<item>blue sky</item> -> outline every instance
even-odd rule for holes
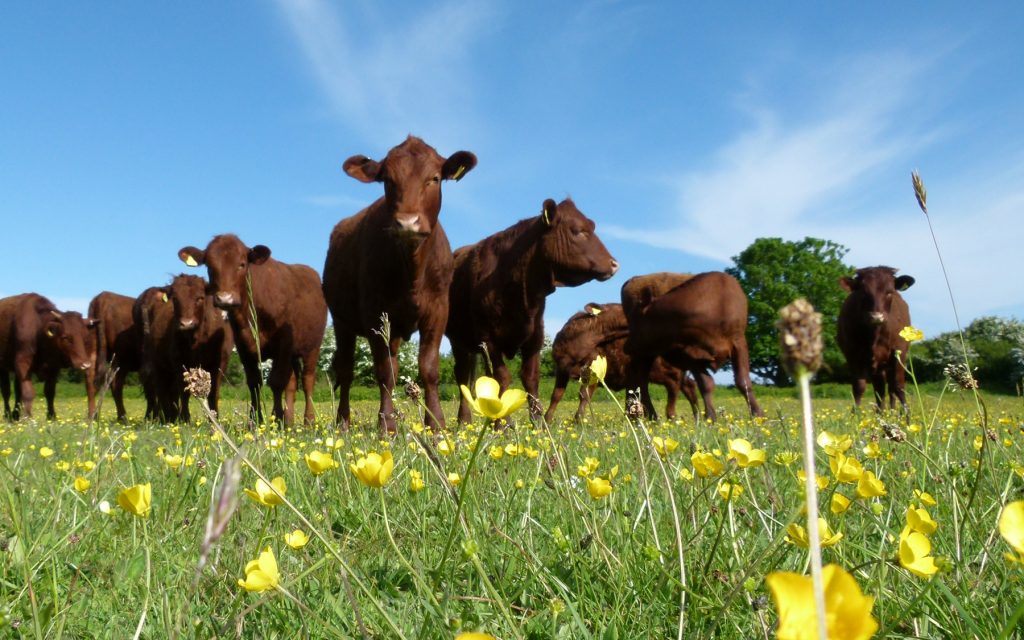
[[[909,173],[918,167],[929,189],[931,213],[963,322],[988,314],[1024,316],[1024,279],[1019,276],[1024,200],[1023,3],[990,3],[713,3],[697,9],[678,2],[335,2],[270,0],[252,3],[19,3],[6,8],[0,30],[0,227],[3,240],[0,296],[35,290],[79,311],[102,289],[133,295],[183,270],[175,251],[228,231],[271,247],[277,258],[322,268],[332,225],[379,197],[382,188],[348,179],[340,165],[351,154],[380,157],[412,132],[446,155],[463,148],[477,153],[479,164],[463,181],[445,184],[442,220],[454,247],[468,244],[539,211],[543,199],[573,196],[623,267],[612,281],[559,290],[548,299],[548,333],[588,301],[614,301],[625,278],[642,272],[719,270],[758,236],[825,237],[851,248],[846,260],[856,265],[890,264],[918,279],[907,295],[915,325],[930,334],[954,328],[952,310],[926,224],[913,199]]]

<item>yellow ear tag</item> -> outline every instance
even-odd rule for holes
[[[197,262],[191,255],[187,255],[185,259],[185,264],[190,267],[194,267],[199,266]]]
[[[165,303],[169,302],[168,301],[168,297],[166,293],[163,293],[162,296],[162,301]]]
[[[54,335],[54,333],[52,329],[47,329],[46,334],[49,337],[53,337]]]
[[[546,225],[550,227],[551,223],[549,215],[546,209],[545,208],[542,212],[542,216],[544,221]]]
[[[460,165],[455,172],[451,178],[458,181],[465,171],[466,169],[464,165]]]
[[[595,307],[591,307],[589,311],[591,315],[595,316],[599,315],[602,311],[602,310]]]

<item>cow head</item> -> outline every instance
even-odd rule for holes
[[[617,272],[619,265],[595,233],[595,223],[579,211],[571,199],[567,199],[556,205],[555,200],[549,199],[544,202],[539,222],[545,229],[541,243],[541,250],[552,271],[555,286],[577,286],[595,279],[602,281],[608,280]]]
[[[218,308],[227,309],[238,307],[246,296],[247,282],[250,266],[263,264],[270,258],[271,250],[262,244],[249,248],[236,236],[232,234],[218,235],[210,242],[205,251],[190,246],[182,248],[178,253],[179,258],[189,266],[206,265],[210,282],[209,287],[214,296],[214,303]]]
[[[201,325],[204,317],[206,306],[206,281],[201,277],[189,275],[178,275],[168,287],[168,296],[173,305],[174,311],[174,317],[177,323],[177,329],[183,331],[192,331],[198,329]]]
[[[856,302],[856,307],[861,320],[868,324],[879,326],[885,322],[891,310],[894,295],[899,291],[904,291],[914,284],[915,279],[907,275],[896,276],[896,269],[890,267],[881,266],[858,269],[854,276],[846,276],[840,279],[840,285],[849,292]]]
[[[419,138],[409,136],[403,143],[393,148],[382,161],[375,161],[361,155],[352,156],[344,162],[343,169],[348,175],[364,183],[383,182],[387,208],[393,219],[393,229],[404,236],[424,237],[430,234],[437,224],[441,205],[441,181],[452,179],[457,181],[476,166],[477,160],[473,153],[460,150],[446,159]]]
[[[95,358],[95,340],[91,339],[90,330],[98,325],[98,321],[84,317],[78,312],[60,312],[54,309],[50,309],[44,314],[45,322],[45,334],[52,343],[66,358],[72,368],[86,370],[91,367]]]

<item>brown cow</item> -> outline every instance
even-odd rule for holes
[[[86,382],[90,419],[97,418],[96,402],[97,380],[102,385],[108,374],[108,367],[112,367],[110,389],[116,408],[118,421],[125,422],[126,418],[123,396],[125,378],[129,372],[138,371],[140,366],[141,344],[132,316],[132,310],[135,298],[105,291],[94,297],[89,304],[88,316],[98,321],[96,359],[95,367],[86,370]]]
[[[485,345],[495,378],[503,391],[509,386],[510,375],[504,360],[520,352],[522,356],[521,380],[527,393],[536,400],[538,392],[539,358],[544,339],[543,316],[547,296],[560,286],[574,287],[596,279],[603,281],[613,277],[619,266],[594,232],[595,224],[577,209],[572,200],[567,199],[558,204],[549,198],[543,203],[541,214],[524,220],[475,244],[460,248],[455,253],[455,272],[451,287],[450,300],[453,311],[449,316],[446,334],[450,340],[455,361],[455,377],[459,384],[469,385],[474,374],[476,354],[481,344]],[[470,405],[460,395],[459,422],[466,423],[471,420]],[[531,419],[540,418],[540,400],[531,403]]]
[[[227,311],[239,355],[245,370],[251,401],[251,413],[258,423],[263,420],[258,391],[262,383],[260,361],[273,360],[268,382],[274,397],[273,415],[288,426],[293,423],[295,392],[301,376],[305,400],[304,422],[311,425],[315,419],[313,393],[318,359],[327,319],[327,311],[318,274],[307,265],[282,263],[272,258],[270,249],[262,244],[249,249],[235,234],[216,235],[204,251],[189,245],[178,252],[179,258],[191,267],[206,264],[216,307]]]
[[[545,418],[549,424],[569,382],[589,373],[589,366],[597,355],[605,356],[607,363],[607,370],[604,381],[611,390],[620,391],[626,388],[629,381],[630,359],[624,349],[628,333],[628,324],[621,304],[611,303],[606,304],[588,303],[584,311],[574,314],[557,334],[551,347],[556,369],[555,384]],[[698,414],[695,383],[687,374],[658,357],[648,376],[651,382],[665,386],[667,394],[666,416],[670,419],[676,418],[676,400],[681,389],[689,402],[695,418]],[[582,420],[597,384],[588,384],[581,381],[579,396],[580,400],[576,415],[577,422]]]
[[[166,287],[150,287],[145,290],[134,300],[132,308],[132,324],[135,334],[134,341],[138,346],[139,376],[146,402],[145,420],[159,420],[162,414],[157,391],[157,373],[153,368],[154,360],[145,358],[143,354],[144,346],[153,330],[154,319],[159,316],[164,326],[170,325],[170,302]]]
[[[841,278],[840,285],[850,292],[843,304],[838,318],[837,341],[847,361],[853,381],[852,385],[855,405],[859,406],[866,387],[866,380],[870,378],[874,389],[876,406],[880,411],[888,385],[889,407],[894,409],[896,398],[905,409],[905,372],[898,355],[907,353],[910,344],[898,334],[905,327],[911,325],[909,307],[899,292],[908,289],[916,280],[908,275],[895,276],[897,269],[885,266],[858,269],[854,276]]]
[[[59,312],[50,300],[38,294],[28,293],[0,299],[0,393],[3,397],[5,418],[17,420],[22,416],[30,417],[35,393],[31,378],[34,372],[44,383],[44,394],[47,404],[47,418],[56,418],[54,399],[58,373],[61,368],[70,367],[85,371],[92,367],[96,355],[89,348],[89,330],[97,325],[95,320],[82,317],[78,312]],[[9,374],[12,370],[15,375],[15,400],[13,410],[9,402],[11,390]]]
[[[637,289],[635,282],[628,281],[623,287],[623,307],[635,310],[628,318],[630,331],[625,350],[633,359],[632,378],[641,388],[641,396],[645,409],[652,417],[656,416],[644,375],[659,355],[674,366],[693,373],[704,403],[706,419],[713,421],[717,418],[713,399],[714,380],[708,370],[715,371],[726,362],[731,362],[737,389],[743,394],[754,416],[764,415],[754,396],[750,378],[749,355],[745,333],[748,320],[746,295],[735,278],[719,271],[695,275],[661,295],[649,300],[632,298],[629,294]]]
[[[448,295],[453,266],[450,244],[439,220],[442,180],[458,180],[477,165],[475,154],[460,150],[446,159],[418,138],[410,136],[378,162],[360,155],[351,157],[342,165],[346,174],[364,183],[383,182],[385,195],[355,215],[341,220],[332,231],[325,263],[323,289],[334,323],[337,347],[332,365],[339,394],[337,425],[347,429],[350,423],[349,391],[353,379],[356,336],[368,339],[374,362],[375,377],[380,388],[379,426],[392,433],[396,428],[392,395],[398,370],[397,356],[401,342],[418,329],[420,338],[418,366],[425,393],[427,426],[445,426],[438,394],[438,372],[439,350],[448,316]],[[390,326],[387,342],[381,332],[384,313]]]

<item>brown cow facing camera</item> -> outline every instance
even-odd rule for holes
[[[207,265],[214,306],[226,311],[250,392],[251,405],[250,414],[259,424],[264,420],[258,392],[262,382],[260,361],[273,360],[268,380],[274,398],[273,415],[287,426],[293,424],[296,387],[301,377],[305,401],[304,422],[311,425],[315,419],[313,396],[317,364],[327,320],[327,311],[318,274],[307,265],[283,263],[271,257],[271,250],[262,244],[249,248],[234,234],[215,236],[204,251],[195,247],[184,247],[178,252],[179,258],[189,266]]]
[[[426,424],[432,427],[445,426],[438,394],[438,369],[440,344],[448,317],[449,291],[453,266],[451,247],[439,220],[442,180],[459,180],[477,165],[475,154],[460,150],[446,159],[417,137],[410,136],[378,162],[360,155],[347,159],[342,168],[350,176],[364,183],[383,182],[384,195],[356,214],[340,221],[332,231],[323,272],[323,289],[334,323],[337,347],[332,365],[339,394],[337,425],[348,429],[351,420],[349,395],[354,373],[355,340],[358,335],[368,339],[374,362],[375,377],[381,392],[378,425],[388,433],[397,430],[392,395],[398,373],[397,355],[402,342],[419,330],[419,375],[425,389]],[[389,325],[388,341],[382,335],[382,316],[386,314]]]
[[[847,361],[853,381],[852,386],[855,405],[859,406],[869,378],[874,389],[876,408],[881,410],[888,386],[889,407],[894,409],[896,400],[905,408],[905,371],[899,358],[906,356],[910,344],[898,334],[905,327],[911,325],[909,307],[900,294],[914,284],[915,279],[907,275],[896,276],[896,269],[884,265],[858,269],[854,275],[841,278],[840,285],[850,292],[843,304],[838,318],[837,341]]]
[[[631,361],[624,348],[629,333],[627,320],[621,304],[613,303],[601,304],[588,302],[583,311],[573,315],[554,338],[551,349],[556,369],[555,384],[545,418],[549,424],[569,382],[589,373],[589,366],[597,355],[604,356],[608,362],[604,382],[612,391],[620,391],[628,387]],[[658,357],[647,377],[650,382],[665,386],[667,394],[666,417],[673,420],[676,416],[676,403],[680,390],[688,400],[695,418],[698,414],[695,383],[687,374]],[[581,422],[597,385],[581,381],[579,396],[580,400],[575,417],[577,422]]]
[[[619,265],[595,233],[595,223],[584,215],[569,198],[557,204],[549,198],[543,203],[540,215],[523,220],[504,230],[455,252],[455,272],[450,291],[451,308],[446,333],[452,346],[457,384],[469,385],[474,374],[476,356],[481,344],[485,345],[495,378],[503,391],[509,387],[510,375],[505,360],[520,352],[522,357],[521,379],[525,390],[535,401],[531,401],[531,420],[540,419],[538,392],[539,358],[544,338],[543,315],[547,298],[558,286],[574,287],[593,280],[606,281],[617,272]],[[460,397],[459,421],[467,424],[471,419],[470,406],[464,397]]]
[[[752,415],[760,417],[763,413],[754,395],[750,378],[749,353],[745,334],[748,320],[748,304],[746,296],[736,279],[722,272],[708,272],[691,276],[680,274],[682,283],[657,296],[652,296],[650,286],[640,286],[632,279],[623,286],[623,307],[634,310],[628,317],[630,332],[624,351],[633,358],[631,387],[639,383],[645,411],[651,416],[656,416],[645,377],[656,357],[662,357],[673,366],[692,373],[704,402],[706,420],[715,421],[716,415],[713,400],[714,381],[711,374],[727,362],[731,363],[737,388],[747,401]]]
[[[60,369],[67,367],[87,371],[92,367],[95,360],[95,336],[90,335],[97,322],[76,312],[60,312],[49,299],[38,294],[28,293],[0,299],[0,393],[3,397],[5,418],[17,420],[22,416],[31,417],[35,392],[31,377],[35,373],[43,382],[49,420],[56,418],[54,402],[57,378]],[[15,374],[15,399],[13,409],[9,401],[11,393],[10,372]]]

